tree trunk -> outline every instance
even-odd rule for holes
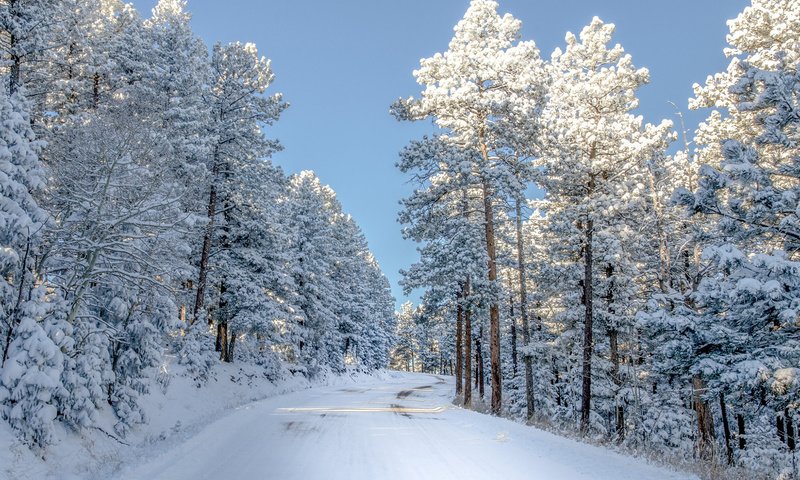
[[[482,342],[484,335],[483,323],[482,322],[479,331],[479,335],[476,341],[476,353],[477,359],[476,363],[477,373],[476,378],[478,382],[478,389],[481,400],[485,399],[485,379],[484,360],[482,348]]]
[[[7,324],[8,328],[4,345],[2,359],[0,362],[0,367],[4,366],[9,354],[10,344],[14,335],[14,331],[20,322],[20,310],[24,296],[25,282],[28,271],[28,261],[31,244],[30,238],[27,238],[26,247],[21,264],[21,268],[17,293],[17,298],[14,306],[9,315],[10,319]]]
[[[610,350],[610,358],[612,365],[612,380],[616,387],[615,397],[621,387],[620,368],[620,359],[618,345],[618,332],[615,328],[608,331]],[[615,399],[615,429],[618,443],[625,439],[625,427],[624,408],[619,399]]]
[[[667,280],[671,270],[669,253],[666,235],[663,225],[663,209],[656,192],[655,175],[651,164],[649,161],[647,165],[651,200],[653,205],[653,211],[655,218],[655,233],[659,241],[659,273],[658,278],[659,290],[663,293],[667,293]]]
[[[794,451],[796,447],[796,440],[795,433],[794,422],[788,409],[786,409],[784,413],[785,413],[786,425],[786,435],[787,445],[790,451]]]
[[[522,328],[523,342],[526,349],[530,348],[531,339],[528,312],[526,277],[524,255],[524,243],[522,225],[521,199],[517,198],[515,206],[516,214],[516,238],[518,278],[520,294],[520,313],[522,321]],[[534,394],[532,372],[532,358],[530,354],[526,353],[523,358],[524,359],[527,418],[530,422],[535,414]]]
[[[212,184],[210,190],[207,211],[208,223],[206,227],[202,246],[201,259],[199,267],[198,282],[196,297],[191,324],[194,324],[201,310],[203,309],[205,300],[205,291],[208,278],[208,266],[210,253],[215,225],[217,197],[217,178],[219,171],[219,152],[218,147],[215,149],[212,170]],[[210,318],[207,318],[209,325],[212,323]]]
[[[463,350],[462,346],[463,336],[462,328],[463,320],[463,309],[461,303],[462,294],[460,292],[458,296],[456,331],[456,344],[455,348],[456,352],[456,370],[455,374],[456,380],[456,396],[463,394]]]
[[[724,393],[720,392],[719,398],[725,443],[727,462],[729,465],[732,464],[733,458],[733,448],[731,444],[731,433],[728,420],[727,407],[725,400]]]
[[[591,396],[591,368],[593,349],[593,290],[592,286],[593,254],[592,244],[593,240],[593,221],[590,217],[586,223],[584,254],[584,266],[583,297],[585,308],[582,377],[581,419],[580,426],[581,434],[584,435],[589,431]]]
[[[615,424],[616,440],[620,442],[625,439],[625,429],[624,406],[618,396],[622,384],[622,380],[620,374],[620,359],[618,341],[619,333],[617,329],[613,327],[608,329],[609,344],[610,352],[610,360],[612,364],[612,380],[615,386]],[[608,313],[612,316],[615,314],[613,289],[614,285],[613,281],[614,269],[613,265],[607,263],[606,270],[606,276],[609,280],[606,301]]]
[[[514,315],[514,299],[512,294],[509,298],[509,310],[510,326],[511,348],[512,368],[513,376],[516,377],[518,364],[517,359],[517,336],[516,319]]]
[[[745,420],[743,414],[737,414],[738,433],[739,449],[744,450],[746,446]]]
[[[499,306],[495,300],[489,306],[490,320],[490,348],[491,370],[491,384],[492,388],[491,411],[496,415],[500,413],[502,402],[502,383],[501,374],[499,312]],[[484,179],[482,185],[485,225],[485,233],[488,258],[488,279],[491,284],[495,283],[497,279],[496,250],[493,210],[488,182]],[[484,158],[488,160],[488,155],[484,148]]]
[[[230,334],[230,338],[228,342],[224,360],[227,363],[233,363],[234,352],[237,333],[233,329]]]
[[[100,73],[95,72],[93,76],[92,104],[93,109],[97,109],[99,105],[100,101]]]
[[[20,84],[20,70],[21,58],[16,54],[17,38],[12,32],[9,32],[9,48],[11,64],[9,74],[9,92],[11,96],[19,90]],[[19,18],[19,13],[17,9],[20,0],[9,0],[8,7],[9,13],[12,18]]]
[[[216,347],[220,354],[220,360],[226,361],[228,348],[228,324],[224,321],[220,321],[217,325],[217,338]]]
[[[594,224],[591,212],[587,212],[585,231],[584,262],[583,301],[585,309],[584,322],[584,334],[582,378],[581,419],[580,426],[581,434],[584,435],[589,431],[591,399],[591,368],[593,348],[593,237]],[[595,186],[594,174],[590,172],[587,187],[587,198],[593,194]],[[596,157],[596,143],[591,145],[589,160],[590,164]]]
[[[464,401],[464,406],[471,407],[472,395],[472,358],[471,360],[472,351],[471,309],[468,305],[464,313],[464,373],[464,385],[463,389]],[[464,298],[467,299],[469,295],[470,283],[468,278],[465,283],[464,292]]]
[[[692,376],[693,396],[693,402],[697,416],[698,426],[699,451],[702,458],[710,458],[713,452],[714,432],[713,417],[710,409],[707,403],[702,397],[706,389],[702,378],[698,375]]]
[[[558,368],[554,364],[553,371],[554,379],[553,381],[556,392],[556,396],[557,406],[562,407],[564,404],[562,394],[560,374]]]
[[[781,415],[777,415],[776,422],[777,434],[779,438],[782,443],[786,443],[785,427],[784,423],[784,419]]]

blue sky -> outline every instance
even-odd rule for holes
[[[385,274],[390,279],[398,304],[405,299],[398,285],[399,271],[417,260],[416,245],[402,239],[396,219],[399,202],[412,188],[394,166],[400,149],[409,141],[433,130],[429,123],[398,123],[387,112],[394,99],[419,94],[420,88],[411,76],[421,58],[446,50],[452,30],[468,6],[469,0],[188,0],[195,30],[207,43],[239,41],[256,43],[261,53],[271,59],[277,77],[273,87],[292,105],[267,135],[280,139],[286,149],[272,159],[289,173],[310,169],[335,190],[346,211],[352,214],[362,228]],[[688,112],[687,104],[693,82],[703,83],[707,75],[724,70],[728,63],[724,56],[726,22],[749,4],[748,0],[500,0],[500,13],[510,13],[523,22],[523,38],[535,40],[545,58],[562,44],[567,31],[579,32],[595,15],[617,26],[616,40],[633,56],[634,64],[651,70],[651,84],[640,90],[640,113],[651,123],[676,116],[672,101],[683,111],[691,132],[708,112]],[[157,0],[137,0],[133,3],[145,17]]]

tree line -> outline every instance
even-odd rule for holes
[[[521,22],[508,14],[500,15],[495,0],[472,0],[446,51],[422,60],[414,75],[421,88],[420,96],[397,100],[390,110],[401,121],[433,120],[437,133],[414,141],[401,151],[398,166],[417,185],[398,216],[405,236],[419,243],[420,259],[404,272],[404,288],[426,290],[420,308],[405,307],[398,317],[398,343],[392,363],[399,368],[455,373],[457,402],[478,408],[486,401],[490,411],[634,448],[750,469],[765,476],[798,476],[795,456],[800,386],[800,242],[800,160],[798,156],[800,3],[795,0],[756,0],[729,24],[729,68],[696,85],[689,107],[711,111],[693,135],[665,120],[651,125],[633,112],[639,107],[637,92],[650,78],[613,39],[614,26],[595,17],[578,35],[567,33],[563,46],[544,59],[533,41],[520,39]],[[542,198],[527,198],[532,185],[543,192]]]
[[[343,210],[334,192],[309,171],[289,176],[267,159],[282,146],[264,134],[288,106],[279,93],[270,93],[274,76],[270,62],[250,43],[215,44],[211,49],[192,32],[185,0],[160,0],[147,19],[121,0],[0,0],[0,225],[0,415],[26,444],[40,449],[52,442],[57,423],[75,431],[96,426],[100,409],[112,409],[118,436],[147,419],[139,400],[160,380],[172,359],[202,387],[219,361],[259,364],[270,381],[293,373],[313,376],[325,371],[341,372],[350,365],[369,370],[386,366],[393,332],[393,297],[358,225]]]

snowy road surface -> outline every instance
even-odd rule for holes
[[[685,474],[661,469],[607,450],[579,443],[509,421],[457,408],[451,404],[452,378],[421,374],[393,374],[392,379],[351,387],[322,387],[276,397],[248,405],[208,426],[186,442],[141,465],[122,472],[121,479],[199,480],[203,479],[348,480],[487,479],[563,480],[582,479],[605,480],[649,480],[694,478]]]

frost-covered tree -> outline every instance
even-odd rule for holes
[[[338,306],[337,289],[332,277],[336,251],[334,228],[340,211],[332,190],[322,184],[313,172],[305,171],[292,177],[290,190],[291,216],[295,220],[296,239],[292,249],[292,273],[297,290],[298,320],[295,345],[300,363],[314,373],[322,366],[341,365],[341,353],[338,349],[340,334],[335,313]]]
[[[48,334],[43,323],[47,308],[44,298],[44,289],[35,285],[40,279],[33,259],[41,245],[41,234],[47,220],[46,212],[39,207],[33,195],[44,187],[44,176],[38,156],[44,144],[36,140],[30,125],[29,103],[24,98],[24,89],[19,86],[13,95],[0,94],[0,344],[3,350],[0,365],[0,416],[9,422],[25,441],[41,446],[48,444],[51,438],[56,411],[54,398],[62,393],[60,376],[63,365],[62,353]]]
[[[485,248],[488,259],[488,279],[492,294],[497,295],[497,253],[495,233],[495,218],[498,198],[518,184],[499,153],[508,145],[503,140],[509,136],[504,129],[513,125],[512,115],[528,108],[531,92],[538,88],[539,53],[533,42],[519,42],[520,22],[508,14],[501,16],[497,13],[498,4],[490,0],[473,0],[463,18],[454,29],[455,34],[446,52],[421,61],[420,69],[413,73],[424,89],[420,98],[400,101],[395,108],[401,117],[417,120],[431,117],[444,132],[443,139],[470,153],[468,169],[479,179],[485,235]],[[500,356],[500,313],[496,297],[489,305],[492,394],[492,412],[499,413],[502,406],[502,394]]]
[[[7,357],[7,352],[16,326],[20,320],[18,313],[34,283],[33,259],[47,216],[45,211],[40,208],[33,194],[45,186],[45,177],[38,157],[43,144],[37,140],[31,128],[27,102],[20,91],[10,96],[3,93],[0,99],[0,185],[0,253],[0,315],[2,319],[0,340],[3,351],[3,362]]]
[[[577,36],[567,33],[565,51],[556,50],[552,59],[552,77],[549,100],[542,113],[547,131],[543,156],[539,162],[542,168],[541,185],[545,188],[550,226],[561,237],[552,252],[570,263],[568,288],[582,290],[575,296],[579,306],[569,306],[570,328],[582,330],[582,357],[579,365],[582,384],[580,412],[581,430],[585,432],[602,417],[592,418],[591,410],[593,370],[597,330],[608,337],[612,369],[618,369],[617,337],[620,327],[614,318],[626,300],[619,295],[630,297],[633,292],[620,292],[618,288],[629,283],[618,276],[636,277],[637,271],[623,268],[633,266],[634,262],[624,259],[624,240],[632,235],[625,225],[626,217],[637,201],[639,184],[636,175],[644,170],[644,163],[658,145],[665,143],[671,124],[666,122],[656,127],[642,124],[642,119],[629,113],[639,105],[635,91],[649,80],[647,69],[636,69],[620,45],[609,46],[615,27],[596,18]],[[609,290],[609,282],[615,282],[617,291]]]
[[[437,136],[410,143],[400,154],[399,169],[415,176],[418,187],[412,195],[402,201],[404,207],[399,216],[405,237],[420,243],[420,260],[403,273],[402,284],[407,291],[417,288],[427,288],[432,299],[425,305],[447,304],[455,311],[456,323],[455,327],[457,396],[463,394],[464,403],[469,405],[471,398],[471,365],[472,311],[481,303],[491,301],[487,286],[485,231],[481,222],[482,201],[479,178],[471,172],[470,152],[449,144]]]
[[[211,61],[212,75],[212,85],[208,102],[212,117],[208,133],[211,137],[209,152],[210,183],[208,187],[207,208],[207,224],[203,235],[198,270],[197,292],[191,322],[195,322],[201,316],[205,316],[206,292],[209,282],[209,260],[212,248],[221,240],[217,237],[218,215],[224,215],[233,206],[229,197],[236,190],[235,175],[238,167],[254,161],[261,161],[279,147],[277,142],[266,139],[261,127],[273,124],[287,105],[282,101],[280,93],[270,96],[263,95],[274,79],[270,61],[258,55],[257,47],[253,44],[232,43],[228,45],[215,44]],[[225,330],[224,323],[220,323],[220,329]]]
[[[265,365],[271,375],[277,374],[278,360],[266,346],[284,342],[276,324],[293,316],[295,288],[289,271],[291,264],[287,246],[292,239],[287,222],[289,217],[284,196],[287,191],[286,178],[281,170],[264,161],[244,166],[236,172],[239,188],[231,194],[231,201],[236,207],[226,218],[226,247],[218,253],[219,258],[214,262],[224,268],[223,280],[226,289],[220,293],[218,317],[228,324],[229,336],[223,358],[230,362],[236,357]]]
[[[96,406],[106,400],[118,409],[121,431],[143,418],[129,413],[137,393],[145,393],[146,387],[136,383],[148,375],[146,370],[160,362],[162,335],[172,328],[176,310],[169,288],[172,260],[180,244],[174,241],[184,217],[179,207],[180,192],[164,158],[168,148],[147,124],[130,124],[122,108],[96,115],[91,121],[70,130],[49,152],[53,161],[50,206],[56,214],[54,227],[48,234],[46,273],[64,299],[66,322],[74,328],[72,335],[76,342],[70,354],[64,381],[73,395],[85,395]],[[94,412],[83,410],[93,408],[74,397],[64,412],[64,417],[81,425],[84,417],[93,418]]]
[[[760,468],[755,456],[770,456],[772,465],[788,466],[788,458],[780,452],[795,448],[785,430],[793,421],[798,394],[796,310],[798,303],[796,284],[800,235],[797,207],[798,158],[796,153],[800,84],[796,63],[800,52],[796,40],[783,36],[784,28],[774,30],[787,21],[793,26],[800,12],[795,2],[756,2],[729,24],[732,61],[727,73],[710,78],[705,88],[696,87],[698,105],[727,109],[727,116],[715,111],[698,131],[700,175],[695,191],[682,190],[677,198],[694,213],[716,221],[707,238],[703,258],[709,270],[693,298],[697,305],[693,317],[696,326],[684,366],[707,383],[706,399],[718,395],[728,460],[732,455],[728,408],[736,412],[739,437],[746,438],[748,425],[756,430],[775,421],[779,435],[756,439],[739,457],[750,467]],[[757,41],[767,28],[773,28],[775,40],[767,43]],[[759,405],[771,415],[757,414],[752,405]]]
[[[396,342],[392,354],[392,367],[395,368],[413,372],[418,370],[420,345],[416,319],[418,315],[418,309],[414,307],[411,302],[405,302],[401,307],[400,311],[396,313]]]
[[[37,80],[38,70],[31,65],[48,59],[52,49],[63,41],[63,22],[65,21],[67,9],[61,0],[9,0],[0,3],[0,30],[5,38],[0,44],[0,49],[8,74],[5,78],[9,94],[16,93],[21,86],[29,85]]]

